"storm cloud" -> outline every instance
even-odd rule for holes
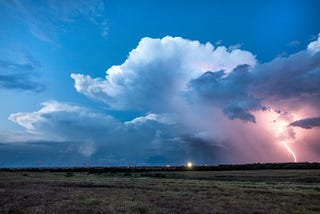
[[[154,156],[166,156],[166,160],[172,163],[178,160],[185,159],[184,156],[192,157],[195,153],[186,149],[190,144],[174,144],[176,137],[180,135],[185,135],[186,133],[176,126],[174,115],[169,115],[149,114],[126,121],[120,121],[109,115],[97,112],[90,109],[69,103],[63,103],[55,101],[42,103],[42,108],[38,111],[26,113],[21,112],[10,115],[9,119],[14,122],[26,128],[28,134],[24,134],[21,139],[17,137],[13,139],[3,136],[2,139],[7,139],[7,143],[18,142],[29,138],[28,142],[40,142],[39,145],[46,141],[59,145],[71,144],[69,149],[77,152],[87,158],[99,156],[109,157],[109,162],[113,162],[117,164],[126,163],[139,159],[141,163],[150,164],[154,164],[152,161]],[[211,156],[207,155],[202,158],[208,158]],[[187,139],[183,142],[189,142]]]
[[[100,101],[107,106],[108,110],[116,110],[122,112],[136,111],[140,115],[127,121],[122,121],[111,115],[74,104],[52,101],[43,103],[43,107],[38,111],[26,113],[21,112],[9,115],[10,120],[26,128],[28,133],[40,139],[63,142],[77,142],[77,152],[88,158],[102,155],[115,164],[126,163],[137,160],[143,164],[179,163],[192,159],[200,163],[213,163],[217,161],[234,162],[252,162],[287,161],[292,159],[283,144],[289,144],[293,150],[304,146],[308,152],[297,154],[298,160],[306,160],[310,157],[319,157],[319,152],[313,150],[315,139],[320,137],[318,132],[308,136],[295,127],[309,128],[319,125],[319,118],[310,118],[320,114],[316,104],[320,104],[320,54],[318,50],[318,40],[309,44],[306,49],[286,57],[279,57],[267,63],[258,63],[254,55],[248,51],[238,49],[228,50],[225,46],[215,47],[209,43],[204,44],[178,37],[166,37],[161,39],[143,38],[136,48],[132,50],[123,64],[113,66],[107,70],[105,78],[95,78],[82,74],[70,74],[75,82],[74,86],[77,91],[92,99]]]
[[[299,127],[306,129],[310,129],[314,127],[319,127],[320,125],[320,117],[315,117],[313,118],[308,118],[296,121],[294,121],[294,122],[290,124],[290,126],[294,126]]]
[[[218,106],[223,109],[223,112],[231,119],[240,119],[246,121],[255,122],[255,118],[253,114],[250,113],[250,110],[258,110],[263,109],[258,99],[249,94],[248,89],[249,85],[253,79],[250,66],[246,65],[239,65],[227,76],[224,71],[214,72],[209,71],[203,74],[198,78],[190,81],[189,86],[189,94],[193,93],[192,97],[196,96],[200,98],[204,103],[209,105]]]

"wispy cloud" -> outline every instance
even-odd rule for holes
[[[78,19],[82,18],[86,18],[93,24],[97,26],[97,31],[101,31],[103,38],[107,39],[108,27],[105,17],[103,16],[104,6],[104,2],[100,0],[87,1],[83,0],[75,1],[70,0],[64,1],[58,1],[54,0],[37,2],[16,0],[12,1],[7,0],[2,2],[8,8],[29,27],[30,32],[37,38],[43,41],[55,43],[58,36],[63,32],[68,30],[68,25],[77,22]]]
[[[40,63],[27,51],[15,51],[14,55],[15,61],[6,58],[0,59],[0,87],[7,89],[13,89],[30,91],[35,92],[42,92],[46,88],[37,78],[39,75],[39,70],[41,67]]]
[[[301,42],[297,40],[295,40],[291,41],[288,45],[289,46],[298,46],[302,43]]]
[[[236,49],[240,49],[243,45],[244,44],[236,44],[234,45],[230,45],[228,48],[229,51],[236,50]]]

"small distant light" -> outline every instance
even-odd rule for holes
[[[171,165],[166,165],[167,168],[171,167],[169,166]]]
[[[192,168],[192,162],[188,162],[187,165],[188,168]]]

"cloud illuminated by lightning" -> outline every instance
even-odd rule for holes
[[[285,148],[288,153],[293,158],[294,162],[297,162],[297,157],[295,153],[290,146],[290,145],[295,137],[296,132],[288,126],[292,120],[298,116],[300,116],[299,115],[291,113],[291,114],[277,110],[271,109],[271,108],[261,114],[263,114],[262,118],[265,120],[264,124],[264,128],[266,128],[273,137],[274,135],[275,143],[279,144]]]

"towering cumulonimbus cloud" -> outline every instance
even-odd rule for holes
[[[319,44],[320,38],[316,41],[310,43],[306,49],[286,57],[279,57],[269,62],[260,64],[256,62],[255,56],[249,52],[237,49],[230,51],[224,47],[214,47],[209,43],[205,44],[176,37],[166,37],[159,39],[143,38],[135,50],[131,51],[128,58],[122,65],[114,66],[107,70],[105,79],[94,78],[80,74],[72,74],[77,91],[91,98],[103,101],[112,109],[120,109],[124,110],[137,109],[143,111],[175,114],[178,126],[190,133],[209,133],[211,144],[218,144],[234,152],[239,151],[237,155],[249,153],[250,148],[255,150],[262,155],[271,155],[276,150],[281,150],[279,142],[287,142],[291,145],[292,141],[302,141],[298,136],[305,136],[296,130],[287,126],[291,123],[293,127],[296,123],[292,122],[301,118],[320,114],[319,109],[313,107],[320,104],[320,63]],[[176,139],[182,139],[179,135]],[[270,156],[270,160],[276,158]],[[267,150],[268,146],[273,149]]]
[[[218,71],[223,70],[226,74],[230,73],[233,69],[242,64],[247,64],[253,66],[256,62],[255,58],[250,52],[237,49],[229,51],[223,46],[215,48],[210,43],[202,44],[197,41],[192,41],[177,37],[166,37],[160,39],[142,38],[138,46],[130,52],[128,59],[121,65],[117,66],[113,66],[107,70],[105,79],[93,78],[80,74],[70,74],[75,81],[75,87],[77,91],[90,97],[104,102],[114,109],[130,110],[131,109],[139,109],[150,111],[167,111],[180,100],[181,93],[187,89],[187,85],[189,81],[198,77],[207,71]]]

